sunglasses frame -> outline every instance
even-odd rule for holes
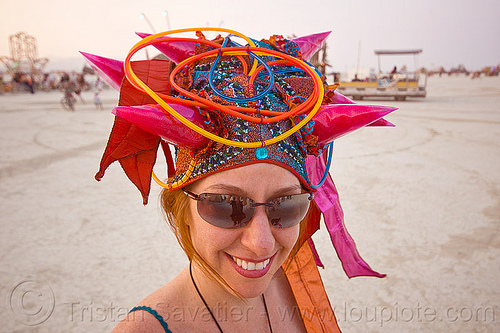
[[[196,194],[183,188],[182,190],[186,196],[198,202],[201,202],[205,200],[205,195],[225,195],[227,196],[232,194],[218,193],[206,193]],[[249,204],[253,209],[259,206],[263,206],[271,208],[275,206],[275,204],[271,202],[261,203],[254,202],[254,200],[247,197],[237,195],[233,195],[235,196],[247,199],[254,203]],[[224,227],[214,224],[202,217],[199,211],[197,206],[198,213],[203,220],[210,224],[221,228],[228,229],[236,229],[241,228],[247,225],[253,217],[253,214],[249,221],[245,223],[240,226],[234,227]],[[299,194],[287,195],[278,197],[271,200],[270,201],[283,197],[304,195],[305,194],[309,194],[308,199],[310,203],[314,198],[314,192],[304,192]],[[285,228],[284,229],[292,227],[296,225],[302,221],[300,219],[297,223],[292,225]],[[270,224],[277,228],[280,228],[275,225]],[[266,215],[268,214],[266,208]]]

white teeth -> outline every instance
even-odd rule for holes
[[[254,263],[256,262],[248,262],[244,260],[232,256],[233,261],[240,267],[246,270],[261,270],[265,268],[266,268],[270,261],[270,259],[266,259],[265,261]]]

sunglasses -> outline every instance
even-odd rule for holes
[[[195,194],[183,188],[183,192],[190,198],[197,201],[197,211],[201,218],[207,222],[215,226],[228,229],[243,228],[253,217],[255,212],[255,208],[259,206],[265,206],[267,215],[272,226],[279,228],[289,228],[294,226],[304,219],[308,211],[310,203],[314,197],[313,193],[306,193],[284,196],[273,199],[266,203],[257,203],[249,198],[235,195],[225,194],[217,194],[209,193]]]

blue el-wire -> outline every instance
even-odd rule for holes
[[[221,53],[219,53],[216,59],[212,65],[210,69],[209,76],[209,85],[216,95],[225,100],[237,103],[246,103],[255,101],[260,99],[264,97],[272,88],[274,84],[274,77],[273,72],[269,65],[262,59],[258,56],[252,52],[249,52],[249,56],[254,58],[262,64],[266,69],[270,77],[270,81],[268,86],[262,93],[252,97],[248,98],[235,98],[227,96],[223,94],[214,87],[213,80],[213,76],[215,68],[221,57]],[[229,38],[226,38],[222,44],[221,49],[225,47]]]
[[[315,185],[311,184],[310,185],[311,188],[316,189],[322,186],[326,179],[327,175],[328,175],[332,159],[333,153],[333,143],[332,141],[329,145],[328,157],[326,167],[323,175],[319,183]]]

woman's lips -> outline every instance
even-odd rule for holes
[[[237,272],[246,277],[251,278],[258,278],[264,276],[268,272],[270,268],[275,255],[262,261],[253,261],[245,260],[228,254],[230,262]]]

